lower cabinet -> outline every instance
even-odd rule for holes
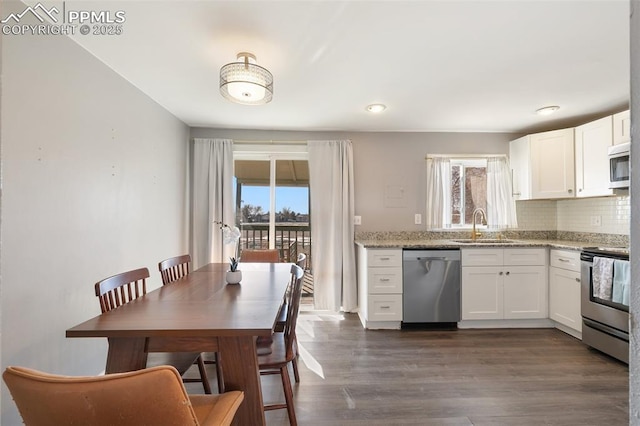
[[[388,249],[366,248],[358,245],[357,256],[359,317],[364,327],[374,329],[399,329],[402,319],[402,249]]]
[[[567,251],[552,249],[550,253],[549,282],[549,315],[551,319],[567,327],[580,333],[582,328],[580,293],[580,265],[579,252],[573,251]]]
[[[462,249],[462,320],[509,319],[539,319],[548,317],[548,298],[547,283],[546,248],[479,248],[479,249]]]

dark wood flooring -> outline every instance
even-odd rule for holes
[[[302,359],[300,363],[301,384],[294,386],[298,424],[303,425],[543,425],[628,425],[628,366],[588,348],[579,341],[556,329],[526,329],[427,331],[385,331],[363,330],[356,315],[332,316],[301,313],[298,330]],[[263,377],[265,401],[270,402],[282,399],[282,387],[278,376]],[[288,425],[286,410],[266,412],[268,426]],[[202,388],[195,384],[187,384],[189,392],[202,393]],[[212,386],[215,390],[215,371],[211,370]]]

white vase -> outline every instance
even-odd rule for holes
[[[226,282],[229,284],[239,284],[242,279],[242,272],[241,270],[237,270],[235,271],[227,271],[226,274]]]

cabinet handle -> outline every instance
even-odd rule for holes
[[[566,262],[566,263],[570,262],[570,260],[561,258],[558,258],[558,261],[562,262]]]
[[[584,190],[581,188],[577,191],[581,192]]]
[[[576,282],[580,282],[581,281],[580,278],[575,278]]]
[[[382,306],[379,307],[382,309],[390,309],[390,306],[386,305]]]
[[[573,193],[573,191],[574,190],[570,189],[568,191],[569,194]]]
[[[499,273],[500,276],[504,274],[503,273],[501,270]]]
[[[510,275],[510,272],[508,271],[507,270],[506,275]]]
[[[379,260],[383,261],[387,261],[391,259],[388,257],[380,257]]]
[[[382,282],[388,282],[391,280],[388,278],[380,278],[379,281]]]

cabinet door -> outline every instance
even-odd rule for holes
[[[575,128],[575,159],[576,181],[576,197],[604,196],[613,194],[613,189],[608,188],[609,184],[609,169],[608,148],[613,144],[612,115]]]
[[[461,286],[462,298],[462,320],[468,320],[493,319],[503,319],[503,276],[502,267],[462,267],[462,281]]]
[[[545,266],[504,266],[504,319],[522,319],[547,318],[548,314],[547,278]]]
[[[574,196],[575,181],[574,164],[574,130],[571,128],[530,135],[531,169],[531,183],[532,199],[538,199],[569,198]]]
[[[627,110],[613,115],[613,144],[618,144],[628,142],[630,142],[631,138],[630,132],[631,126],[630,110]]]
[[[525,136],[510,142],[509,147],[509,158],[512,176],[513,194],[512,194],[515,200],[527,200],[531,198],[530,185],[530,169],[529,160],[530,158],[529,137]]]
[[[580,331],[582,327],[580,297],[580,272],[572,271],[554,267],[549,268],[549,300],[550,318],[575,330]]]

